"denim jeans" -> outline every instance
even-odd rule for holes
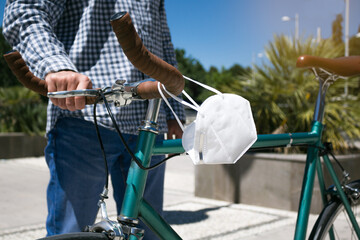
[[[45,150],[45,156],[50,172],[50,180],[47,191],[48,215],[46,225],[48,236],[52,235],[71,232],[79,232],[86,226],[94,223],[98,210],[97,204],[106,180],[103,158],[97,137],[94,124],[85,120],[73,118],[63,118],[58,120],[57,125],[48,133],[48,144]],[[104,146],[114,191],[114,196],[117,206],[117,212],[119,214],[125,189],[124,179],[130,165],[131,159],[116,132],[102,127],[100,127],[100,131]],[[149,171],[144,197],[161,215],[162,213],[165,163],[154,170]],[[136,145],[137,136],[124,133],[124,137],[131,148],[134,149]],[[152,158],[151,164],[160,161],[163,157],[157,156]],[[146,239],[155,239],[145,227],[146,233],[145,232]],[[140,228],[144,228],[143,224]]]

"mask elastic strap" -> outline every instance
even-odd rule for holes
[[[190,100],[191,103],[195,106],[196,106],[197,110],[200,106],[192,99],[194,98],[191,98],[191,96],[187,94],[188,93],[184,90],[183,89],[182,93],[186,98]],[[165,87],[164,88],[166,91]]]
[[[223,93],[222,93],[218,90],[205,84],[199,82],[183,75],[183,78],[192,82],[206,89],[215,93],[219,95],[223,95]]]
[[[160,84],[160,81],[158,84],[158,90],[162,98],[165,102],[173,114],[179,125],[184,132],[184,127],[177,115],[174,111],[167,99],[164,95],[162,91],[161,86],[166,93],[174,99],[180,103],[193,109],[198,112],[199,106],[186,92],[184,89],[182,92],[185,97],[189,99],[189,101],[193,104],[191,104],[176,96],[168,91],[167,90],[164,85]],[[216,89],[205,84],[199,82],[183,75],[184,79],[188,80],[202,87],[219,95],[224,96],[221,92]]]
[[[167,99],[164,95],[161,89],[160,82],[158,82],[158,90],[162,98],[170,109],[175,118],[179,125],[182,130],[183,131],[184,131],[184,127],[182,123],[175,112],[174,111]]]
[[[162,87],[165,92],[171,97],[180,103],[193,109],[198,112],[199,106],[183,89],[182,93],[193,103],[193,105],[176,96],[167,90],[165,86],[161,84]],[[159,84],[158,85],[159,87]]]

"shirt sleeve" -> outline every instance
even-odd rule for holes
[[[169,27],[168,27],[166,14],[164,5],[164,1],[162,1],[160,7],[161,26],[162,32],[162,39],[164,55],[164,60],[170,64],[176,67],[177,65],[176,57],[173,44],[172,44]],[[170,105],[172,106],[174,111],[182,122],[185,122],[185,111],[183,105],[175,100],[171,98],[169,101]],[[165,105],[166,116],[167,120],[174,119],[175,119],[170,109],[166,106]]]
[[[15,49],[19,51],[28,65],[31,71],[39,78],[44,79],[47,73],[52,72],[56,72],[60,70],[71,70],[76,71],[76,68],[69,58],[64,49],[63,45],[57,38],[54,30],[57,22],[61,16],[63,12],[65,4],[65,0],[58,0],[52,1],[46,0],[42,1],[30,0],[25,1],[17,0],[7,0],[4,13],[3,28],[3,35],[10,45]]]

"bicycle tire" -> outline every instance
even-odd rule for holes
[[[85,232],[79,232],[75,233],[71,233],[56,235],[51,236],[39,239],[37,240],[109,240],[108,236],[104,233]]]
[[[358,239],[355,233],[352,228],[351,223],[343,205],[342,201],[337,197],[335,197],[324,208],[320,214],[315,224],[309,237],[309,239],[313,240],[317,240],[330,239],[329,235],[329,231],[332,227],[334,234],[335,239]],[[350,201],[354,213],[358,223],[360,226],[360,218],[359,214],[360,201],[354,203]],[[351,187],[360,190],[360,179],[347,184]],[[356,208],[359,208],[357,211]]]

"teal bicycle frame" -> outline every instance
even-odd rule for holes
[[[310,132],[278,134],[272,134],[258,135],[258,139],[250,149],[274,147],[281,147],[295,145],[305,145],[309,146],[307,156],[299,207],[294,239],[298,240],[302,240],[306,238],[306,234],[311,202],[315,176],[317,172],[319,180],[320,188],[324,205],[327,203],[326,191],[323,179],[323,172],[320,161],[319,150],[323,145],[321,140],[322,132],[324,127],[322,123],[325,105],[325,96],[329,83],[320,79],[320,88],[315,108],[314,119]],[[132,161],[127,180],[127,186],[120,216],[117,218],[120,222],[131,224],[137,223],[138,217],[154,232],[163,239],[181,239],[180,237],[162,217],[142,198],[147,176],[147,171],[140,169],[136,163]],[[159,144],[155,145],[155,139],[158,133],[156,128],[156,124],[161,100],[151,100],[149,106],[145,121],[140,130],[137,148],[135,154],[146,168],[150,166],[150,160],[152,155],[159,155],[184,152],[180,139],[172,140],[165,140]],[[349,203],[327,155],[323,155],[323,161],[330,174],[334,184],[343,203],[356,232],[360,239],[360,231]],[[137,239],[133,234],[129,239]]]

